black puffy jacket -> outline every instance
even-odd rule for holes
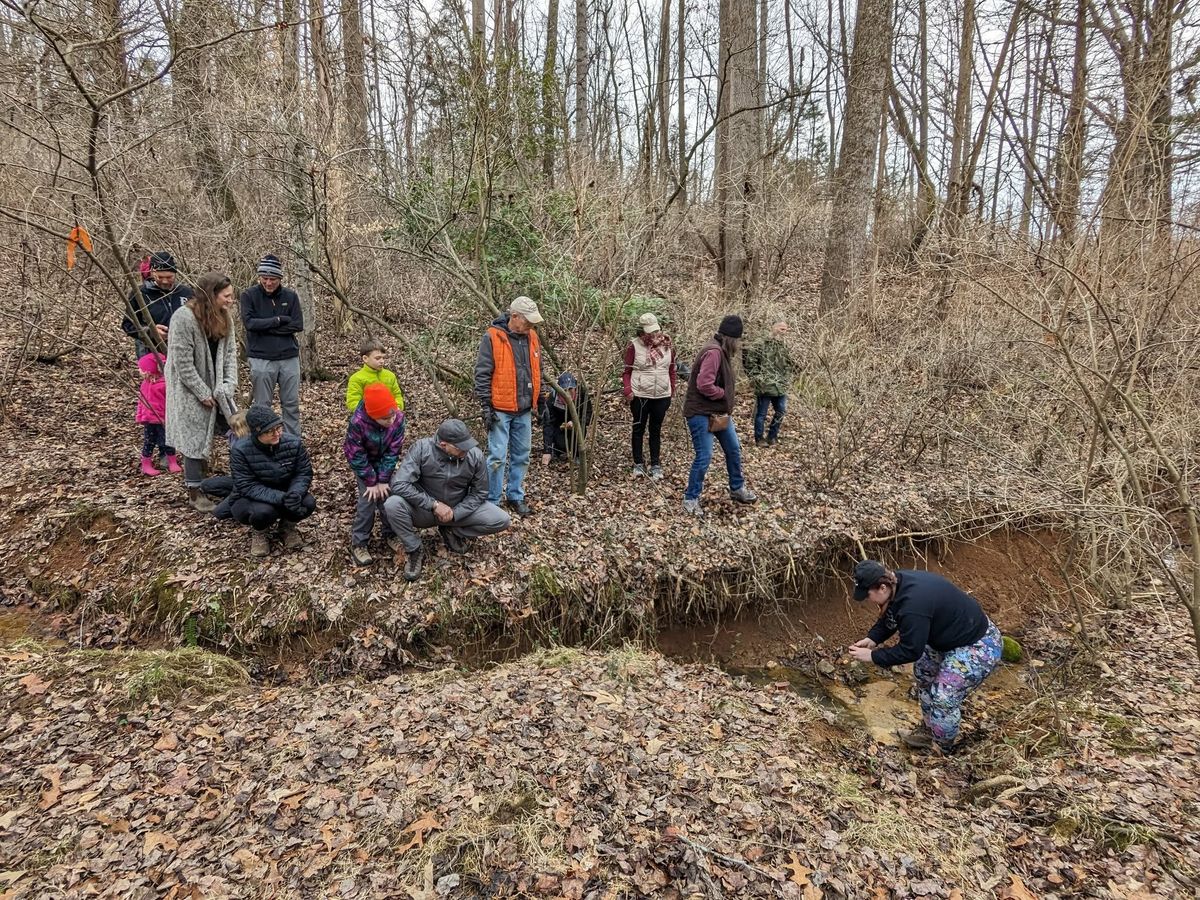
[[[149,331],[156,325],[169,326],[170,320],[174,313],[194,297],[192,288],[186,284],[176,283],[171,291],[163,291],[152,280],[143,281],[140,291],[150,321],[143,323]],[[137,337],[139,333],[137,327],[127,314],[122,320],[121,327],[126,334]],[[131,293],[129,303],[132,308],[141,316],[136,293]]]
[[[252,437],[243,438],[235,442],[230,451],[230,462],[235,497],[241,497],[281,507],[285,493],[292,492],[302,495],[308,492],[314,474],[307,452],[298,437],[283,433],[278,445],[272,447],[260,444]]]

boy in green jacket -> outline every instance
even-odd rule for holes
[[[771,327],[770,332],[745,348],[743,352],[743,365],[755,393],[754,439],[756,447],[772,446],[776,443],[786,411],[788,390],[795,376],[795,363],[782,337],[790,330],[786,321],[778,321]],[[768,410],[774,408],[769,428],[766,422]]]
[[[363,363],[362,367],[351,375],[347,386],[346,399],[347,410],[351,413],[355,411],[363,398],[363,392],[366,385],[377,382],[384,384],[392,394],[400,411],[404,411],[404,399],[395,374],[384,366],[386,359],[385,347],[377,340],[368,338],[359,345]]]

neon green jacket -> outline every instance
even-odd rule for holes
[[[404,410],[404,399],[398,382],[394,373],[386,368],[377,371],[364,364],[360,369],[350,376],[346,393],[346,404],[348,411],[354,411],[362,401],[363,393],[365,386],[375,382],[381,382],[390,390],[400,410]]]

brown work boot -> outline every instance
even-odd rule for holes
[[[215,509],[215,504],[196,486],[187,488],[189,503],[193,508],[202,513],[212,513]]]
[[[280,523],[279,530],[285,549],[290,550],[295,550],[303,547],[304,543],[303,539],[295,523],[286,521]]]
[[[909,730],[901,730],[897,732],[902,743],[911,750],[928,751],[934,747],[933,735],[926,724],[922,723]]]
[[[267,532],[256,529],[253,529],[251,535],[250,554],[254,557],[267,557],[270,553],[270,541]]]

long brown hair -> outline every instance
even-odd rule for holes
[[[228,311],[217,307],[216,298],[222,291],[231,286],[231,280],[223,273],[212,271],[201,276],[197,283],[193,298],[188,304],[206,336],[210,339],[221,340],[229,335],[231,328],[231,321]]]

